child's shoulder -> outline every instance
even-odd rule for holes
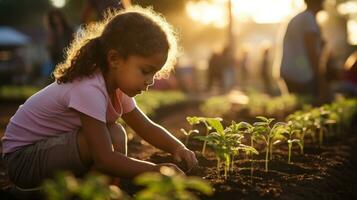
[[[101,73],[98,72],[86,77],[76,79],[70,83],[69,84],[70,87],[94,87],[105,88],[105,82],[103,77]]]

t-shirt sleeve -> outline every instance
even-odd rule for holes
[[[305,31],[305,32],[309,32],[318,33],[319,32],[319,28],[317,22],[315,18],[312,14],[308,13],[304,16],[303,23],[304,21],[304,25],[303,27]]]
[[[123,114],[131,112],[136,107],[136,103],[134,98],[130,97],[123,93],[122,92],[121,98],[121,102],[123,109]]]
[[[72,108],[80,112],[96,119],[103,122],[106,122],[106,117],[107,99],[105,95],[98,86],[89,84],[79,84],[72,88],[70,92],[69,93],[69,98],[68,107]]]

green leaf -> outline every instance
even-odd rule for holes
[[[220,121],[222,120],[219,118],[207,118],[206,120],[210,126],[214,128],[219,134],[224,134],[224,130],[223,126]]]
[[[198,117],[186,117],[186,119],[189,123],[191,125],[199,124],[200,122],[200,118]]]

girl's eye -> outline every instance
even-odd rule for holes
[[[150,70],[142,69],[141,72],[143,75],[147,75],[151,73],[151,71]]]

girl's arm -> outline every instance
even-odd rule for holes
[[[122,117],[127,124],[140,136],[145,140],[154,146],[164,151],[168,152],[172,154],[176,160],[180,161],[181,159],[185,160],[189,168],[190,168],[197,164],[197,160],[194,153],[185,147],[183,143],[177,139],[169,132],[166,129],[150,120],[137,106],[133,111],[125,114]]]
[[[87,115],[80,113],[80,117],[82,125],[81,134],[83,134],[85,139],[88,146],[89,152],[90,155],[84,156],[91,159],[94,163],[94,167],[100,171],[109,175],[115,176],[122,177],[132,178],[141,173],[151,171],[159,171],[160,165],[156,165],[152,163],[139,160],[132,158],[127,157],[121,153],[113,151],[111,142],[110,135],[107,128],[105,123],[95,119]],[[174,168],[176,166],[169,166]]]

